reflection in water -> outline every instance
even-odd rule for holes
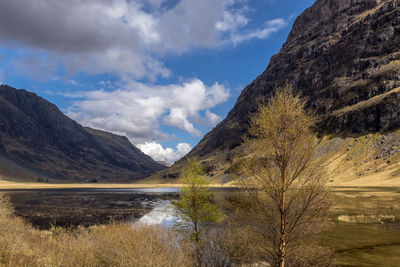
[[[112,188],[110,189],[100,189],[102,188],[96,189],[89,189],[90,191],[101,192],[111,192],[115,193],[120,192],[127,192],[146,193],[158,193],[162,194],[173,193],[179,193],[180,189],[181,188],[173,187],[161,187],[159,188],[129,188],[123,189],[125,188],[117,189]],[[77,189],[80,190],[82,189]]]
[[[137,225],[162,225],[168,227],[172,227],[176,220],[177,219],[171,206],[171,202],[168,200],[160,200],[153,206],[153,210],[150,212],[141,217],[141,218],[134,223]]]
[[[152,189],[118,189],[114,190],[106,189],[86,189],[64,190],[10,190],[5,192],[14,206],[16,215],[24,218],[34,226],[43,229],[48,229],[52,223],[60,226],[73,227],[78,225],[87,226],[107,223],[111,221],[116,221],[135,222],[149,213],[152,213],[142,219],[142,223],[153,224],[158,221],[168,226],[174,222],[172,213],[168,209],[169,201],[178,198],[179,194],[179,189],[175,188],[156,188]]]
[[[50,224],[56,224],[62,226],[75,226],[80,225],[87,226],[107,223],[111,221],[123,221],[136,224],[149,225],[160,224],[170,227],[176,220],[170,205],[170,201],[179,198],[179,188],[136,188],[132,189],[63,189],[41,190],[1,190],[9,196],[17,215],[22,217],[28,221],[34,226],[43,229],[49,228]],[[383,223],[381,226],[395,224],[400,227],[400,194],[397,188],[389,189],[379,189],[367,188],[363,190],[337,190],[333,194],[336,204],[332,216],[335,220],[346,221],[344,216],[353,216],[347,221],[351,221],[354,216],[359,224],[359,218],[363,218],[363,222],[374,223]],[[216,198],[220,201],[225,201],[236,190],[230,189],[215,188]],[[369,219],[377,216],[383,220],[372,221]]]

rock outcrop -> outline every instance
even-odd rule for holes
[[[126,137],[84,127],[66,116],[54,105],[37,95],[24,90],[20,90],[4,85],[0,85],[0,174],[6,177],[32,179],[51,179],[83,181],[127,182],[143,178],[166,167],[154,161],[130,143]]]
[[[314,5],[306,10],[296,20],[286,42],[278,54],[273,56],[265,72],[244,89],[233,108],[225,119],[203,138],[199,144],[187,156],[204,156],[214,151],[229,150],[241,144],[242,136],[246,134],[249,116],[256,111],[258,104],[272,94],[275,88],[281,86],[287,81],[293,84],[295,90],[308,98],[309,106],[317,111],[322,117],[318,130],[321,134],[346,132],[357,133],[375,132],[400,128],[400,0],[317,0]]]

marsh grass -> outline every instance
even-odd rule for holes
[[[12,208],[5,196],[0,196],[0,266],[86,266],[191,266],[191,261],[184,249],[178,242],[173,232],[162,227],[145,226],[137,227],[128,224],[116,223],[86,228],[80,227],[73,229],[65,229],[53,226],[49,231],[41,231],[34,228],[21,219],[14,216]]]
[[[319,234],[317,237],[321,246],[331,248],[335,251],[334,263],[338,266],[399,266],[400,258],[400,225],[398,220],[400,212],[398,188],[365,188],[361,190],[354,188],[340,190],[334,194],[334,199],[336,204],[335,209],[332,215],[332,219],[336,221],[332,228]],[[347,223],[346,220],[339,220],[340,216],[345,219],[346,215],[349,219]]]
[[[335,223],[334,227],[328,231],[321,233],[320,238],[321,245],[329,247],[334,247],[335,251],[335,264],[339,266],[399,266],[400,258],[399,250],[400,246],[400,228],[395,225],[369,224],[357,224]]]

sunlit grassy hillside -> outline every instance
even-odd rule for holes
[[[316,154],[316,159],[322,159],[323,164],[326,169],[327,178],[330,186],[400,186],[400,130],[386,133],[374,133],[362,135],[331,135],[320,138]],[[210,178],[216,183],[224,184],[232,181],[232,175],[235,171],[235,167],[241,160],[249,155],[245,144],[231,150],[215,151],[201,158],[204,165]],[[160,172],[142,181],[144,183],[179,183],[179,172],[185,164],[185,160],[181,160],[171,167]]]

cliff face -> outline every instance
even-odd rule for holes
[[[247,131],[249,115],[255,112],[261,101],[269,97],[277,86],[281,86],[287,81],[293,84],[296,90],[308,98],[310,107],[323,116],[318,129],[321,133],[338,133],[342,132],[363,133],[400,128],[400,0],[317,0],[314,5],[306,10],[296,20],[286,42],[278,54],[273,56],[266,70],[243,90],[235,105],[226,118],[201,140],[201,141],[187,156],[203,156],[213,151],[231,149],[241,144],[241,138]]]
[[[110,133],[83,127],[66,116],[54,105],[32,93],[23,90],[19,90],[1,84],[0,92],[0,175],[18,178],[32,178],[32,176],[69,180],[83,181],[95,179],[101,181],[115,182],[120,181],[131,181],[143,178],[155,172],[164,168],[131,144],[126,137],[118,136]],[[4,165],[16,165],[11,170]],[[1,171],[8,169],[6,174]]]

